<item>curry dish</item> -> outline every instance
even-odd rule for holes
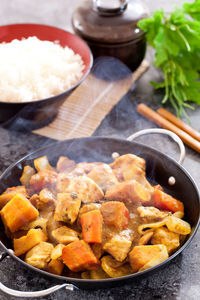
[[[152,186],[146,178],[145,169],[145,160],[132,154],[126,154],[116,158],[110,165],[103,162],[82,162],[78,163],[63,156],[59,158],[55,167],[51,166],[45,155],[34,160],[34,168],[28,165],[24,167],[20,180],[21,185],[7,188],[0,197],[1,218],[4,225],[6,234],[13,242],[14,253],[27,263],[35,267],[57,275],[89,279],[102,279],[119,277],[142,271],[152,267],[164,261],[181,246],[185,238],[191,231],[190,224],[183,220],[184,214],[184,208],[183,203],[164,192],[161,186]]]

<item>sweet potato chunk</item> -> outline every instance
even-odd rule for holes
[[[127,256],[132,244],[132,242],[128,240],[124,239],[120,237],[113,237],[110,241],[104,244],[103,249],[104,250],[110,254],[118,261],[122,262]]]
[[[71,172],[74,168],[75,170],[76,165],[75,161],[69,159],[68,157],[60,156],[57,163],[56,168],[57,172],[62,173],[67,173]]]
[[[29,197],[28,196],[25,186],[16,186],[8,188],[0,195],[0,209],[4,207],[16,194],[21,194],[25,196],[25,197]]]
[[[54,248],[52,244],[45,242],[40,242],[40,243],[27,252],[26,256],[25,257],[25,261],[29,264],[37,268],[42,269],[46,268],[47,267],[47,263],[49,262],[51,257],[51,253],[53,249]]]
[[[38,210],[30,203],[30,201],[21,194],[16,194],[3,208],[1,211],[1,217],[5,227],[6,227],[12,232],[14,232],[18,230],[26,224],[36,219],[39,214]]]
[[[83,238],[87,243],[101,243],[102,241],[102,233],[103,219],[101,214],[99,210],[93,210],[82,215],[81,218],[81,222]]]
[[[75,272],[77,272],[85,270],[91,270],[95,268],[100,264],[99,260],[96,258],[90,247],[85,241],[81,240],[80,241],[76,241],[71,243],[65,247],[63,248],[62,255],[62,259],[64,263],[71,270]]]
[[[58,259],[52,259],[48,264],[46,268],[46,272],[47,271],[54,274],[59,275],[61,275],[63,271],[64,267],[64,265],[62,261]]]
[[[160,244],[164,244],[166,247],[169,254],[170,254],[179,247],[180,243],[180,238],[179,234],[172,232],[170,232],[167,228],[163,227],[161,227],[156,229],[153,235],[152,241],[151,241],[153,245]]]
[[[119,229],[120,230],[126,229],[128,225],[129,221],[129,214],[128,210],[124,204],[125,203],[114,201],[109,201],[111,202],[107,202],[103,203],[100,210],[102,214],[103,218],[105,224],[109,226],[113,226]]]
[[[160,190],[155,190],[153,194],[153,200],[154,206],[160,209],[170,211],[174,213],[179,211],[184,212],[184,208],[183,203],[177,200],[171,196],[165,193]]]
[[[83,203],[88,203],[97,202],[103,198],[104,197],[104,193],[103,192],[100,188],[93,180],[86,176],[72,177],[67,177],[65,173],[64,176],[62,173],[58,175],[57,190],[60,193],[76,193]]]
[[[159,257],[160,257],[159,263],[164,260],[168,258],[167,250],[165,246],[163,245],[146,245],[142,246],[135,246],[129,254],[129,261],[132,268],[133,272],[137,272],[142,270],[146,264],[155,259]],[[163,251],[163,249],[165,250],[167,251]]]
[[[14,252],[16,256],[19,256],[25,253],[38,244],[42,241],[46,242],[48,238],[46,234],[40,229],[30,229],[26,235],[18,239],[14,239]]]
[[[57,221],[70,222],[68,223],[73,224],[77,218],[79,211],[81,203],[81,200],[76,193],[58,193],[57,196],[57,203],[54,215],[54,219]]]
[[[90,172],[86,175],[90,178],[104,191],[105,191],[110,187],[117,184],[118,182],[118,181],[112,169],[111,169],[109,165],[105,164],[101,164],[95,168]]]
[[[134,180],[129,180],[131,181],[126,181],[118,184],[115,186],[111,187],[107,190],[105,195],[106,199],[113,201],[131,202],[135,203],[136,202],[140,202],[144,204],[146,204],[150,202],[151,198],[151,193],[142,186],[141,184]]]
[[[52,231],[52,235],[56,242],[61,244],[65,244],[65,245],[74,241],[79,240],[78,236],[78,232],[75,232],[77,231],[71,229],[66,226],[62,226]]]

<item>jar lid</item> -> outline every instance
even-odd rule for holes
[[[74,31],[80,36],[85,39],[95,41],[106,43],[118,43],[131,41],[138,38],[144,34],[142,30],[137,27],[138,21],[148,16],[147,9],[140,0],[83,0],[74,12],[72,18],[72,23]]]

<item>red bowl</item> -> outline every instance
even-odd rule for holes
[[[51,121],[56,115],[59,107],[79,84],[83,81],[90,72],[93,62],[93,58],[90,49],[84,41],[74,34],[58,28],[50,26],[38,24],[12,24],[10,25],[0,26],[0,43],[5,42],[10,42],[14,39],[18,39],[27,38],[31,36],[36,36],[39,40],[58,41],[62,47],[67,46],[82,57],[85,67],[82,78],[71,88],[57,95],[44,99],[40,99],[29,102],[30,101],[24,101],[19,103],[13,102],[2,102],[0,98],[0,122],[6,122],[6,126],[18,118],[26,120],[26,128],[32,129],[40,127]]]

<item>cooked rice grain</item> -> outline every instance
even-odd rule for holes
[[[74,53],[73,50],[68,47],[63,48],[57,43],[46,41],[42,41],[35,37],[28,37],[30,38],[19,40],[16,39],[9,43],[0,43],[0,101],[11,102],[20,102],[38,100],[47,98],[63,92],[70,88],[80,80],[83,74],[84,64],[80,55]]]

